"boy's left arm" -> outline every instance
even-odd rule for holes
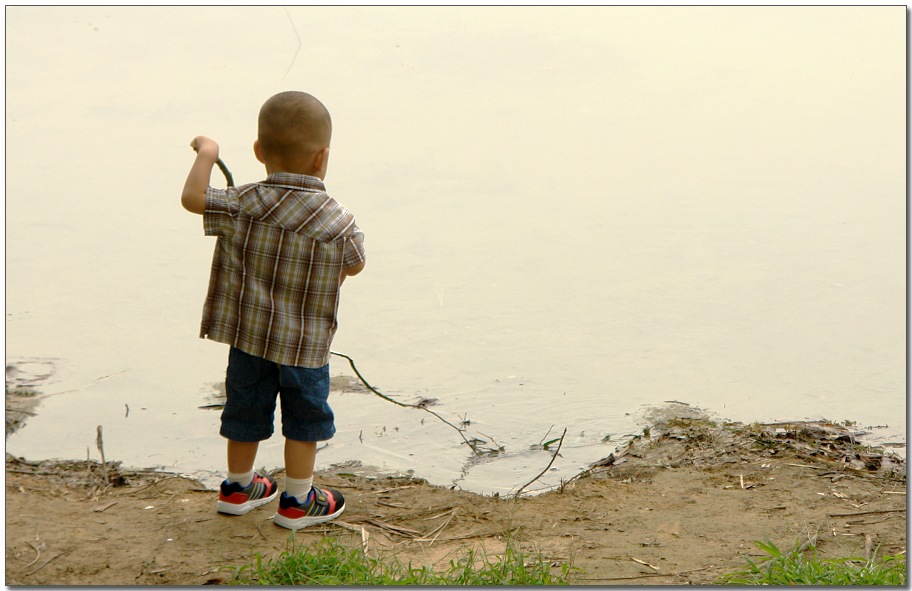
[[[345,250],[343,257],[343,267],[341,271],[340,281],[340,285],[344,282],[347,277],[357,275],[364,269],[366,260],[363,244],[364,237],[362,231],[355,225],[354,230],[350,239],[346,241]]]
[[[363,270],[365,266],[365,262],[361,260],[361,262],[349,267],[343,267],[341,274],[340,280],[340,284],[343,283],[348,276],[353,276],[359,274]]]
[[[181,203],[184,208],[192,213],[201,214],[205,213],[206,195],[209,185],[212,167],[216,164],[219,156],[219,145],[213,140],[204,136],[198,136],[192,140],[191,147],[196,151],[197,155],[185,182],[181,197]]]

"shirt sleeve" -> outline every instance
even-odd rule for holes
[[[363,245],[364,239],[364,234],[356,224],[350,235],[346,240],[343,255],[343,267],[348,268],[356,265],[366,260],[366,253]]]
[[[235,224],[240,208],[238,192],[236,188],[220,189],[209,187],[206,194],[205,210],[203,216],[204,230],[205,236],[229,236],[234,232]]]

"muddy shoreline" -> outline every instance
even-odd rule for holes
[[[555,567],[569,563],[576,567],[574,584],[617,585],[707,584],[745,565],[745,557],[760,556],[753,543],[769,538],[784,549],[812,538],[820,555],[855,556],[875,551],[882,555],[906,551],[906,461],[887,450],[859,445],[850,426],[822,422],[800,422],[769,425],[717,424],[702,418],[670,417],[550,492],[516,499],[486,496],[430,485],[418,478],[364,474],[341,465],[318,473],[319,482],[343,490],[349,506],[341,519],[322,528],[297,532],[297,542],[307,545],[329,535],[381,555],[388,552],[426,565],[445,564],[465,547],[481,548],[494,555],[503,549],[507,537],[545,555]],[[236,518],[215,513],[215,493],[186,477],[89,461],[35,462],[6,456],[7,546],[7,584],[125,585],[140,584],[223,584],[231,581],[234,569],[259,554],[268,559],[286,548],[290,533],[270,523],[275,507],[268,506]],[[67,519],[46,507],[67,505]]]

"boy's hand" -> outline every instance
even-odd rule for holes
[[[191,141],[191,148],[198,153],[198,155],[211,158],[214,162],[218,160],[219,154],[219,145],[213,140],[205,136],[198,136]]]
[[[184,208],[192,213],[203,214],[205,210],[206,193],[208,189],[212,169],[219,157],[219,146],[215,141],[205,136],[198,136],[191,141],[190,145],[197,153],[196,159],[187,177],[181,196],[181,202]]]

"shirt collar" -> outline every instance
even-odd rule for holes
[[[282,172],[269,173],[266,179],[262,184],[283,187],[298,190],[325,192],[325,186],[322,180],[316,177],[308,175]]]

